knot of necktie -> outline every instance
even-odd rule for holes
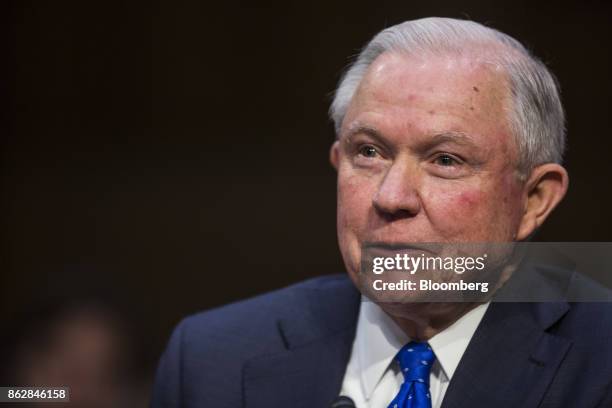
[[[415,382],[429,385],[429,379],[431,367],[435,360],[435,356],[430,346],[427,343],[411,342],[401,348],[396,357],[401,369],[405,382]]]
[[[429,390],[429,379],[431,367],[435,360],[435,355],[428,343],[411,342],[400,349],[396,356],[398,362],[404,377],[404,381],[397,395],[392,401],[388,408],[431,408],[431,396]]]

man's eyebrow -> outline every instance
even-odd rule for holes
[[[418,145],[423,148],[431,148],[444,143],[455,143],[462,146],[471,147],[477,147],[477,144],[472,137],[461,131],[444,131],[442,132],[432,132],[431,136],[425,137]],[[364,134],[374,139],[382,144],[387,144],[388,140],[375,128],[364,125],[357,125],[348,130],[346,140],[350,142],[353,137],[358,134]]]
[[[430,147],[445,143],[456,143],[456,144],[468,147],[477,147],[477,144],[472,137],[463,132],[459,131],[443,131],[445,132],[433,133],[432,136],[426,139],[423,144]]]
[[[382,144],[387,144],[386,138],[376,129],[372,127],[364,125],[357,125],[352,127],[347,131],[347,135],[346,140],[350,142],[353,137],[358,134],[364,134],[374,139],[378,142]]]

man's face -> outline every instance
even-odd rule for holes
[[[524,210],[525,193],[516,171],[517,151],[508,123],[510,100],[503,72],[474,58],[445,56],[418,58],[386,52],[373,63],[355,93],[343,122],[339,139],[332,148],[331,159],[338,171],[338,215],[337,224],[340,248],[351,278],[357,283],[362,245],[370,243],[401,245],[420,242],[503,242],[513,240]]]

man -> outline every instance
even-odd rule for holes
[[[175,331],[159,366],[153,398],[153,407],[327,407],[339,395],[349,396],[357,407],[612,407],[612,313],[609,304],[556,302],[540,303],[451,302],[443,303],[360,301],[361,271],[365,247],[408,249],[419,243],[512,242],[528,240],[565,195],[569,175],[560,164],[564,146],[564,118],[555,81],[546,68],[511,37],[473,22],[433,18],[403,23],[380,32],[362,52],[341,81],[330,111],[338,132],[329,157],[338,174],[338,241],[350,280],[337,276],[312,280],[282,290],[185,319]],[[499,286],[510,276],[501,275]]]

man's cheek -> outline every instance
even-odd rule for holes
[[[468,189],[464,188],[447,188],[449,187],[429,191],[425,196],[426,200],[424,206],[431,218],[431,221],[438,230],[448,233],[453,232],[459,232],[476,227],[481,223],[486,223],[488,218],[483,212],[487,210],[482,207],[486,204],[485,196],[479,189],[475,188]]]
[[[373,191],[375,191],[375,183],[373,179],[360,174],[352,169],[347,169],[343,168],[339,174],[338,183],[338,188],[339,198],[343,200],[343,204],[360,205],[371,203]]]
[[[360,230],[362,226],[367,222],[369,210],[372,204],[373,195],[375,192],[375,188],[369,180],[365,180],[361,177],[352,175],[339,178],[338,189],[338,203],[339,227],[346,228],[353,230]]]

